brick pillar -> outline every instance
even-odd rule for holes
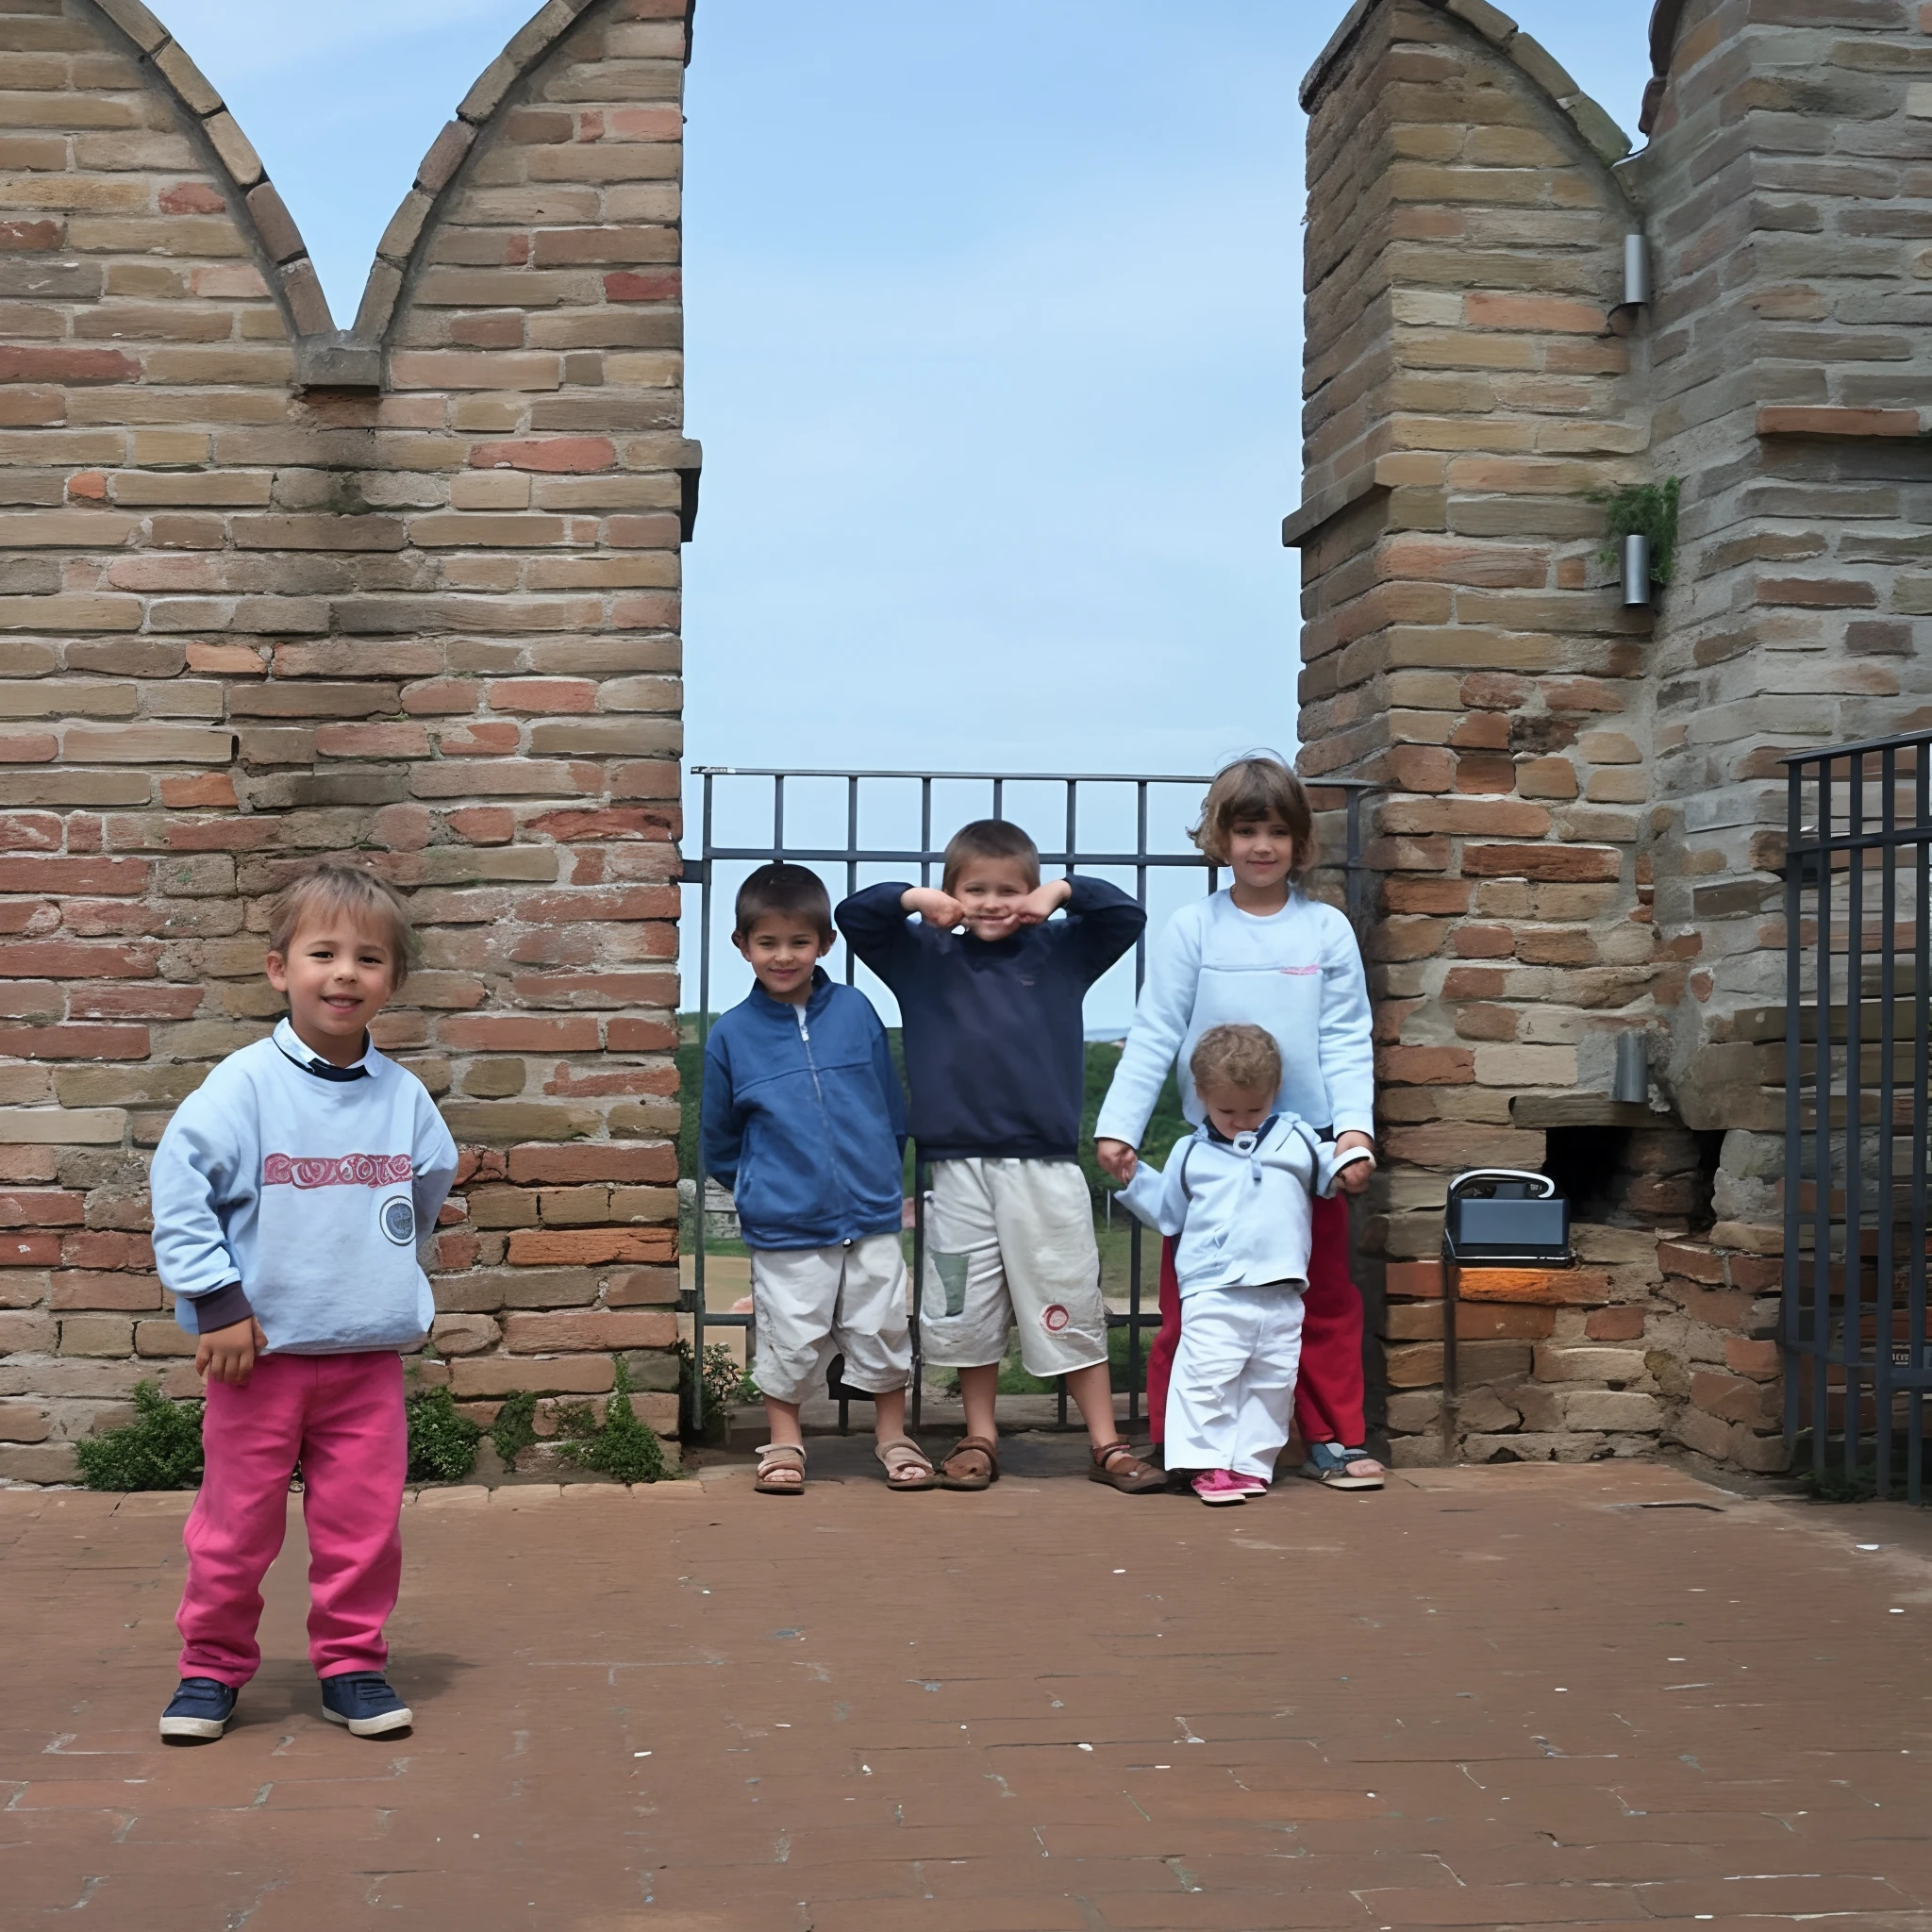
[[[0,976],[0,1475],[68,1477],[72,1439],[119,1418],[140,1375],[192,1391],[146,1244],[145,1161],[171,1110],[218,1058],[263,1033],[280,1004],[260,974],[266,897],[309,858],[343,855],[377,868],[409,897],[428,955],[377,1040],[426,1081],[465,1151],[441,1244],[436,1355],[418,1371],[477,1407],[514,1389],[595,1396],[628,1353],[647,1420],[674,1426],[679,544],[698,453],[682,436],[678,207],[684,0],[552,0],[484,75],[439,140],[386,237],[354,331],[335,332],[296,228],[216,93],[136,0],[0,0],[0,58],[15,80],[0,103],[0,668],[4,668]]]
[[[1387,0],[1353,13],[1303,89],[1310,119],[1305,504],[1284,532],[1304,561],[1303,771],[1381,780],[1368,858],[1383,882],[1372,953],[1385,1153],[1366,1228],[1370,1273],[1387,1267],[1397,1459],[1440,1454],[1441,1319],[1405,1311],[1404,1296],[1441,1294],[1436,1264],[1445,1179],[1475,1164],[1539,1168],[1557,1097],[1607,1096],[1616,1036],[1676,996],[1681,970],[1655,945],[1646,846],[1647,614],[1627,614],[1598,558],[1604,517],[1585,492],[1648,476],[1649,426],[1620,303],[1624,235],[1641,223],[1609,167],[1628,143],[1542,48],[1481,0]],[[1529,1374],[1620,1395],[1584,1357],[1558,1360],[1563,1319],[1521,1296],[1472,1330],[1463,1372],[1487,1363],[1504,1382]],[[1601,1405],[1569,1424],[1589,1454],[1657,1427],[1656,1405]],[[1643,1295],[1656,1276],[1628,1277],[1630,1235],[1605,1230],[1601,1300]]]

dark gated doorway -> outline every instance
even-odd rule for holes
[[[686,887],[696,895],[695,1012],[689,1017],[696,1061],[684,1077],[700,1081],[720,961],[733,957],[728,940],[737,884],[755,866],[777,859],[824,868],[835,901],[884,877],[904,876],[929,885],[951,828],[974,817],[1010,818],[1034,833],[1043,867],[1108,874],[1149,909],[1151,931],[1182,898],[1219,890],[1219,875],[1185,836],[1209,779],[1175,774],[791,770],[699,766],[699,851],[684,871]],[[691,1324],[690,1426],[703,1428],[708,1330],[743,1330],[749,1362],[755,1318],[747,1307],[715,1307],[707,1265],[721,1244],[709,1228],[702,1141],[690,1130],[680,1135],[681,1174],[692,1186],[680,1238],[689,1269],[679,1306]],[[1109,1326],[1124,1337],[1125,1361],[1118,1365],[1130,1424],[1141,1416],[1142,1333],[1159,1323],[1150,1308],[1140,1223],[1124,1216],[1102,1245]],[[1324,860],[1318,891],[1344,908],[1359,935],[1367,910],[1367,876],[1362,858],[1361,800],[1377,787],[1358,780],[1310,784]],[[1122,1035],[1145,974],[1147,935],[1094,991],[1120,1009],[1105,1013],[1107,1037]],[[923,1279],[925,1174],[914,1148],[910,1199],[911,1279]],[[890,999],[846,951],[842,976],[889,1005]],[[915,1291],[912,1424],[921,1421],[923,1388]],[[1068,1425],[1064,1385],[1057,1392],[1057,1424]],[[848,1404],[840,1401],[840,1427],[848,1424]]]
[[[1926,1332],[1928,1200],[1928,1063],[1932,1061],[1932,734],[1919,733],[1788,757],[1786,907],[1785,1114],[1783,1345],[1787,1439],[1808,1434],[1812,1474],[1886,1496],[1901,1479],[1909,1501],[1923,1500],[1925,1396],[1932,1384]]]

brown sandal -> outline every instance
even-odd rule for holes
[[[996,1445],[991,1439],[968,1435],[961,1439],[942,1460],[939,1479],[941,1487],[960,1491],[984,1491],[999,1478]],[[977,1458],[981,1466],[956,1471],[955,1465],[963,1458]]]
[[[766,1444],[759,1448],[754,1489],[756,1492],[775,1495],[800,1495],[805,1486],[806,1452],[802,1445],[785,1444]],[[796,1481],[776,1481],[772,1479],[775,1474],[796,1472]]]
[[[896,1491],[924,1491],[939,1487],[940,1480],[929,1458],[915,1441],[904,1436],[875,1443],[874,1455],[886,1471],[887,1488]],[[901,1478],[900,1471],[914,1470],[923,1472],[923,1476],[911,1479]]]
[[[1137,1457],[1124,1439],[1117,1439],[1112,1442],[1095,1446],[1091,1451],[1090,1479],[1107,1485],[1125,1493],[1143,1493],[1165,1490],[1167,1478],[1164,1473]]]

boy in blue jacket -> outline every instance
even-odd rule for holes
[[[943,1487],[982,1491],[998,1477],[995,1390],[1009,1334],[1018,1325],[1024,1365],[1035,1376],[1063,1376],[1091,1434],[1091,1477],[1125,1492],[1160,1491],[1166,1478],[1134,1456],[1115,1426],[1104,1303],[1090,1194],[1077,1159],[1085,1074],[1082,1005],[1087,989],[1132,946],[1146,923],[1143,908],[1117,888],[1086,876],[1041,883],[1038,850],[1024,829],[1000,819],[966,824],[947,845],[941,888],[880,884],[844,901],[837,917],[854,951],[894,991],[902,1009],[914,1134],[933,1174],[921,1319],[926,1360],[958,1369],[967,1432],[941,1464]]]
[[[834,943],[829,897],[822,881],[807,868],[779,862],[754,871],[737,895],[733,939],[758,982],[744,1001],[720,1017],[708,1039],[701,1115],[706,1167],[732,1191],[751,1261],[757,1341],[753,1374],[764,1398],[772,1441],[760,1450],[756,1489],[769,1494],[800,1494],[806,1475],[799,1404],[823,1382],[830,1357],[842,1353],[844,1384],[874,1397],[877,1455],[894,1490],[935,1488],[933,1465],[905,1432],[906,1393],[912,1369],[907,1275],[901,1241],[905,1103],[881,1022],[862,992],[832,981],[818,962]]]

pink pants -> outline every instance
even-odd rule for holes
[[[393,1351],[314,1356],[262,1356],[244,1388],[209,1382],[203,1424],[207,1474],[183,1532],[189,1568],[176,1624],[183,1640],[179,1673],[242,1687],[259,1668],[260,1583],[284,1541],[290,1480],[298,1458],[302,1466],[304,1516],[310,1550],[309,1653],[317,1676],[383,1671],[389,1655],[382,1629],[398,1598],[401,1570],[400,1507],[408,1460],[402,1364]]]
[[[1365,1441],[1362,1302],[1349,1272],[1350,1224],[1346,1199],[1337,1196],[1313,1201],[1310,1254],[1295,1403],[1296,1428],[1305,1445],[1326,1441],[1357,1447]],[[1148,1424],[1154,1442],[1164,1442],[1168,1385],[1181,1329],[1181,1307],[1174,1269],[1174,1238],[1163,1241],[1159,1284],[1160,1327],[1148,1352],[1145,1384]]]

